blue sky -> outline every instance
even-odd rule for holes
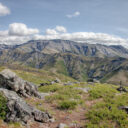
[[[28,28],[38,29],[39,30],[39,34],[37,35],[42,35],[46,34],[46,30],[49,29],[55,29],[56,26],[62,26],[67,29],[68,34],[69,33],[84,32],[103,33],[108,34],[113,36],[117,36],[120,38],[127,39],[128,33],[128,0],[0,0],[0,2],[2,5],[7,7],[10,11],[10,13],[6,15],[2,16],[0,16],[0,31],[3,32],[3,31],[8,30],[10,24],[17,23],[21,23],[25,24]]]

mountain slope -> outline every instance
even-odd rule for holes
[[[118,56],[126,58],[128,58],[128,49],[125,48],[119,45],[120,46],[109,46],[98,44],[93,44],[81,43],[77,43],[72,41],[64,40],[37,40],[33,40],[21,45],[20,45],[13,49],[18,49],[20,51],[25,53],[36,52],[40,52],[46,54],[64,53],[71,53],[81,55],[87,56],[92,57],[90,56],[97,57],[109,57]]]
[[[24,66],[25,65],[36,68],[50,71],[65,75],[81,81],[85,81],[89,79],[90,78],[95,79],[93,78],[100,80],[104,82],[113,82],[112,77],[116,82],[115,76],[118,73],[115,71],[122,72],[127,72],[128,68],[128,50],[125,48],[121,46],[108,46],[97,44],[77,43],[72,41],[64,40],[33,40],[24,44],[12,46],[8,46],[0,45],[0,64],[12,65],[16,64]],[[119,81],[124,81],[125,84],[126,82],[127,76],[126,79],[121,78]],[[125,74],[127,73],[122,73]]]

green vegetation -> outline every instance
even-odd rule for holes
[[[0,72],[6,68],[4,66],[0,66]]]
[[[23,128],[23,126],[18,122],[14,122],[16,123],[12,122],[9,122],[8,126],[11,128]]]
[[[49,82],[50,79],[51,81],[56,79],[57,78],[58,78],[62,81],[66,82],[67,81],[77,81],[72,78],[68,76],[66,76],[62,74],[60,74],[53,70],[48,71],[41,69],[37,69],[25,66],[15,65],[13,66],[9,66],[9,68],[10,69],[16,73],[19,77],[23,78],[23,79],[33,83],[37,85],[40,85],[40,83]],[[2,69],[8,68],[8,67],[0,67],[0,71],[4,70]]]
[[[50,86],[44,87],[42,87],[42,90],[43,92],[47,90],[47,92],[53,92],[53,91],[57,93],[54,93],[54,94],[50,96],[46,96],[46,101],[49,103],[57,103],[57,107],[63,109],[74,109],[75,107],[76,106],[81,103],[82,103],[81,98],[81,94],[84,93],[80,90],[77,90],[75,89],[71,86],[67,86],[55,85],[57,86],[51,85],[51,88]]]
[[[87,120],[88,118],[88,123],[86,123],[86,127],[89,128],[114,128],[112,127],[121,128],[127,128],[128,126],[128,115],[124,110],[120,110],[119,107],[122,106],[128,105],[128,100],[127,102],[128,97],[128,93],[120,94],[116,91],[116,87],[111,85],[105,86],[107,85],[97,85],[97,86],[93,88],[90,92],[90,95],[91,99],[100,99],[98,98],[102,99],[94,105],[95,106],[92,106],[86,114]]]
[[[63,110],[71,109],[75,109],[75,108],[78,103],[76,101],[70,100],[64,100],[66,101],[61,101],[58,106],[59,109],[65,109]]]
[[[41,78],[44,76],[41,76],[41,74],[34,72],[29,72],[17,70],[15,70],[16,73],[25,80],[29,81],[38,85],[40,85],[40,83],[45,82],[45,80]]]
[[[109,73],[102,78],[101,81],[102,82],[104,83],[106,81],[119,72],[115,70],[115,71]]]
[[[42,92],[55,92],[60,89],[62,88],[62,86],[58,84],[55,84],[51,85],[39,87],[39,91]]]
[[[44,100],[31,98],[31,101],[30,99],[26,99],[27,103],[28,103],[42,111],[50,111],[55,112],[60,110],[60,113],[64,111],[65,112],[71,111],[73,112],[69,114],[71,114],[75,112],[79,114],[79,110],[83,109],[82,110],[82,113],[86,112],[85,113],[85,128],[115,128],[113,127],[120,128],[128,128],[128,114],[123,110],[119,109],[120,106],[128,106],[128,93],[121,93],[117,91],[117,86],[108,84],[94,83],[90,85],[86,82],[81,82],[81,83],[70,85],[64,86],[62,82],[62,84],[58,83],[51,85],[39,87],[38,90],[41,92],[50,93],[50,95],[46,96]],[[13,69],[18,75],[24,79],[34,83],[38,85],[43,82],[48,82],[49,80],[53,80],[57,77],[63,81],[76,81],[62,74],[65,72],[59,73],[50,71],[50,72],[42,70],[40,70],[34,69],[29,67],[27,71],[25,67],[23,69],[23,67],[20,69]],[[8,110],[7,111],[6,102],[7,102],[5,98],[0,93],[0,118],[5,119],[6,114]],[[90,88],[90,90],[88,93],[84,93],[82,90],[77,89],[77,87],[84,88]],[[62,61],[61,63],[60,61],[58,65],[62,65]],[[86,78],[86,73],[84,77]],[[3,68],[0,69],[1,71]],[[62,77],[64,76],[65,78]]]
[[[8,111],[6,103],[7,103],[7,102],[6,98],[1,94],[3,93],[0,93],[0,117],[1,119],[5,119],[6,115]]]
[[[68,76],[68,73],[65,65],[63,60],[58,60],[55,65],[56,68],[57,66],[57,72],[65,75],[66,76]]]
[[[120,128],[127,128],[128,124],[128,119],[127,119],[128,117],[125,111],[121,110],[119,110],[116,106],[112,106],[112,104],[109,104],[109,107],[108,104],[109,103],[97,103],[88,113],[86,116],[88,117],[89,121],[90,122],[86,125],[89,127],[91,123],[94,127],[95,126],[100,128],[102,125],[102,127],[108,124],[109,127],[111,122],[113,125],[114,128],[114,124],[117,123],[116,125]],[[109,125],[108,123],[109,121]]]
[[[81,64],[80,66],[81,72],[81,81],[87,81],[88,80],[87,69],[83,67],[85,66]]]
[[[89,98],[91,99],[104,98],[104,99],[109,97],[110,98],[114,97],[115,95],[116,92],[117,94],[116,87],[117,86],[105,84],[97,84],[89,91],[90,97]]]
[[[44,108],[43,103],[44,102],[40,99],[36,100],[32,97],[28,99],[25,99],[27,103],[32,105],[33,106],[34,106],[41,111],[44,111],[42,112],[46,111],[46,108]]]

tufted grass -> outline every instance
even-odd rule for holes
[[[56,93],[53,94],[49,96],[46,96],[45,99],[48,103],[57,103],[57,108],[62,109],[74,109],[76,105],[77,106],[79,104],[83,103],[82,102],[81,94],[84,93],[80,90],[73,89],[75,88],[71,86],[64,86],[58,85],[59,87],[58,86],[57,90],[55,86]],[[52,91],[54,90],[53,88]],[[50,89],[51,91],[51,88]]]
[[[92,100],[100,98],[104,98],[105,99],[109,97],[109,98],[113,98],[114,97],[117,92],[118,94],[118,91],[116,89],[117,87],[113,85],[103,84],[97,84],[93,87],[92,88],[89,92],[90,97],[88,97]]]
[[[128,105],[128,93],[124,93],[120,94],[118,93],[120,92],[116,91],[116,86],[108,85],[109,86],[101,85],[97,85],[97,86],[93,88],[90,92],[90,96],[91,100],[94,99],[102,98],[102,101],[98,102],[93,106],[89,109],[85,116],[87,117],[88,122],[85,127],[88,128],[115,128],[113,127],[120,128],[128,128],[128,115],[124,110],[120,110],[119,107],[122,106]]]
[[[0,118],[4,120],[5,118],[6,120],[6,115],[8,111],[7,106],[7,99],[2,95],[4,94],[0,93]]]

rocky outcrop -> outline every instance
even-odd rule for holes
[[[121,86],[118,88],[117,87],[117,91],[124,92],[128,92],[128,91],[125,87]]]
[[[33,84],[29,82],[25,81],[19,77],[13,72],[8,69],[4,69],[0,74],[0,91],[7,100],[7,106],[8,112],[7,112],[5,121],[8,122],[19,122],[26,123],[30,120],[33,120],[44,123],[45,122],[53,121],[53,120],[52,116],[48,113],[47,112],[43,112],[31,106],[25,102],[22,97],[26,97],[33,96],[40,98],[42,97],[42,94],[39,94],[37,90],[37,87]],[[43,96],[44,98],[44,95]]]
[[[0,45],[0,64],[4,65],[8,64],[14,68],[13,64],[18,63],[22,63],[23,66],[32,66],[33,68],[37,68],[46,70],[45,66],[46,68],[49,64],[49,69],[55,68],[54,69],[54,71],[63,74],[60,68],[58,67],[63,66],[64,66],[64,72],[69,76],[77,80],[82,81],[86,81],[86,79],[91,78],[99,80],[104,83],[104,82],[109,83],[115,84],[119,84],[120,81],[122,81],[124,85],[127,85],[127,81],[128,79],[127,75],[128,67],[128,49],[124,48],[121,46],[108,46],[96,44],[79,43],[71,41],[65,40],[32,40],[24,44],[12,46]],[[107,77],[110,73],[111,74],[111,78]],[[57,66],[56,67],[56,62],[59,65]],[[60,61],[64,63],[58,63]],[[39,61],[34,61],[37,60]],[[114,79],[117,78],[119,79]]]
[[[57,78],[55,80],[51,81],[49,80],[48,82],[40,83],[40,88],[42,86],[46,86],[51,85],[57,83],[61,83],[61,80]]]
[[[0,87],[3,88],[11,90],[15,92],[20,96],[26,97],[33,96],[40,98],[41,98],[41,97],[37,90],[37,86],[29,82],[22,79],[15,74],[15,73],[8,69],[3,70],[0,74]]]
[[[16,92],[7,90],[7,89],[0,88],[0,92],[4,95],[7,100],[7,104],[8,112],[6,116],[6,120],[4,121],[11,122],[21,122],[26,123],[31,119],[35,120],[36,121],[43,122],[41,123],[46,122],[50,122],[48,121],[52,120],[52,116],[45,112],[40,111],[35,108],[34,108],[26,103],[22,98],[18,96]]]
[[[128,106],[120,106],[119,109],[124,110],[127,112],[128,115]]]
[[[71,86],[69,85],[79,84],[81,82],[73,82],[67,81],[69,82],[62,84],[66,86],[66,85],[69,86],[67,85]]]

